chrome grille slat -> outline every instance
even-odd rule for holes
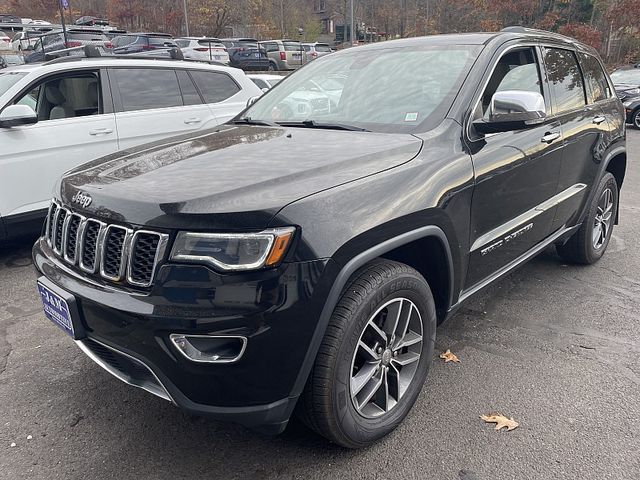
[[[110,224],[78,214],[66,208],[54,200],[48,211],[45,229],[45,239],[56,255],[60,257],[67,263],[75,266],[87,274],[96,275],[113,282],[125,282],[137,287],[149,287],[153,282],[158,264],[163,260],[169,238],[167,234],[145,230],[134,230],[120,225]]]

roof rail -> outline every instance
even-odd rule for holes
[[[576,43],[576,39],[557,33],[544,30],[515,25],[516,26],[509,26],[502,29],[501,28],[501,32],[508,33],[525,33],[545,35],[563,39],[572,43]]]
[[[186,59],[183,57],[180,49],[173,48],[168,50],[169,56],[165,57],[146,55],[127,54],[123,55],[114,55],[112,54],[102,55],[99,48],[89,45],[81,47],[76,47],[59,51],[54,53],[61,52],[68,55],[58,57],[47,61],[43,65],[53,65],[61,63],[65,63],[78,62],[96,58],[125,60],[130,59],[156,61],[184,61],[196,63],[202,63],[219,66],[229,66],[221,62]],[[84,50],[85,55],[69,55],[69,53],[81,52]]]

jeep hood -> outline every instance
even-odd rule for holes
[[[77,210],[115,221],[157,227],[219,229],[263,228],[282,207],[303,197],[395,167],[413,159],[420,150],[423,141],[409,134],[389,134],[313,129],[227,125],[217,130],[182,136],[124,151],[89,163],[69,172],[63,177],[60,191],[63,202]],[[91,196],[91,203],[86,208],[71,202],[73,197],[79,191]]]

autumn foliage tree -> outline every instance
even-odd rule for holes
[[[509,25],[520,25],[554,31],[577,38],[598,48],[609,64],[640,60],[640,0],[354,0],[356,24],[372,27],[380,33],[378,40],[439,33],[477,31],[495,31]],[[350,0],[265,0],[187,0],[191,35],[228,36],[233,34],[255,36],[261,39],[289,37],[298,38],[298,29],[303,27],[305,40],[316,40],[321,31],[319,19],[328,17],[337,25],[349,22]],[[181,0],[68,0],[72,8],[71,16],[88,15],[105,16],[120,27],[130,30],[157,30],[179,35],[184,34],[183,4]],[[0,0],[0,8],[25,17],[57,20],[57,0]]]

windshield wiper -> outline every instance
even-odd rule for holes
[[[324,123],[318,122],[311,120],[299,121],[301,122],[294,121],[290,121],[276,122],[278,125],[290,127],[296,127],[313,128],[322,129],[343,130],[352,131],[369,132],[371,131],[364,128],[346,124],[336,123]]]
[[[244,118],[237,119],[232,121],[233,124],[244,124],[251,125],[272,126],[278,126],[277,124],[270,122],[269,122],[262,120],[253,119],[250,117],[242,117]]]

